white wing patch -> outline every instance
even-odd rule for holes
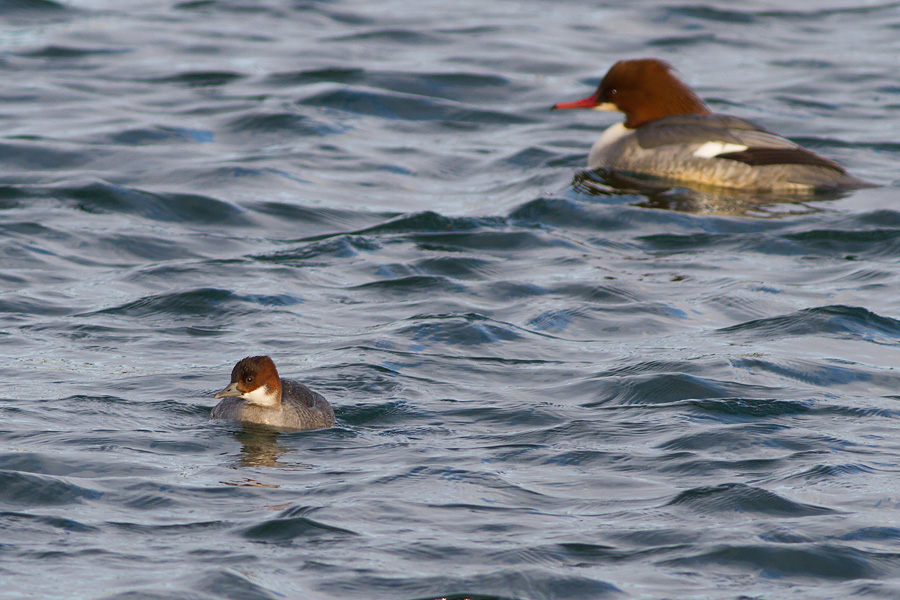
[[[737,152],[745,150],[749,147],[743,145],[720,142],[715,142],[711,141],[705,143],[699,147],[693,152],[693,156],[703,158],[711,158],[724,153]]]

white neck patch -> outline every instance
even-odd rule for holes
[[[274,393],[267,393],[267,386],[262,386],[252,391],[244,393],[241,397],[251,404],[262,406],[275,406],[278,402],[278,396]]]
[[[607,128],[598,139],[595,144],[597,146],[608,146],[634,131],[625,127],[624,122],[619,122]]]

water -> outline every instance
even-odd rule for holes
[[[0,574],[3,598],[191,599],[208,598],[436,599],[895,598],[900,594],[900,406],[900,212],[897,207],[900,5],[831,2],[704,4],[657,0],[601,5],[585,2],[375,2],[8,0],[0,4],[0,257],[3,387],[0,398]],[[645,56],[669,59],[715,110],[750,118],[791,137],[883,187],[799,202],[670,191],[619,193],[581,173],[590,145],[613,114],[548,112],[553,103],[585,96],[615,59]],[[303,380],[332,401],[339,423],[331,430],[280,434],[206,420],[237,359],[260,352],[272,355],[283,375]]]

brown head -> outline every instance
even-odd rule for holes
[[[281,381],[273,361],[267,356],[255,356],[242,359],[233,367],[230,384],[214,396],[215,398],[240,397],[252,404],[267,406],[277,405],[281,401],[282,391]]]
[[[670,64],[653,58],[619,61],[612,66],[604,77],[593,95],[581,100],[556,104],[553,109],[590,108],[598,110],[616,110],[626,115],[625,126],[632,129],[658,118],[678,114],[711,114],[710,110],[691,89],[672,74]]]

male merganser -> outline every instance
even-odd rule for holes
[[[746,120],[731,116],[714,114],[694,92],[672,74],[670,65],[658,59],[620,60],[610,68],[593,95],[577,101],[556,104],[553,109],[589,108],[607,111],[622,111],[626,122],[610,126],[594,144],[588,157],[588,169],[602,168],[625,173],[665,178],[677,181],[753,191],[807,191],[861,187],[872,185],[850,175],[838,164]]]
[[[286,429],[309,429],[331,427],[334,423],[334,411],[324,397],[298,382],[281,379],[271,358],[267,356],[254,356],[242,359],[233,367],[230,385],[214,395],[214,399],[225,398],[212,409],[211,418],[239,421]]]

